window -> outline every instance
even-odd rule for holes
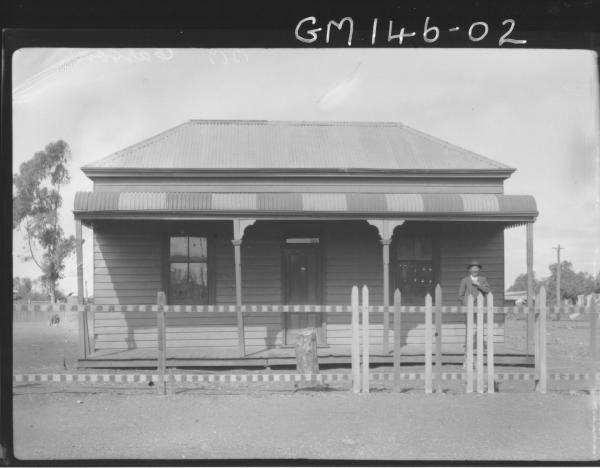
[[[395,278],[395,287],[401,290],[402,298],[402,303],[408,305],[423,305],[426,294],[429,293],[433,295],[434,281],[433,252],[433,239],[431,234],[426,232],[407,232],[399,235],[396,245]]]
[[[171,236],[169,244],[169,304],[184,304],[193,305],[208,304],[209,300],[208,285],[208,271],[207,238],[203,237],[181,236]]]

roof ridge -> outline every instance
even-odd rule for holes
[[[500,169],[516,169],[514,168],[487,157],[461,146],[452,143],[440,138],[416,129],[403,123],[403,127],[408,131],[412,133],[415,133],[428,139],[442,144],[447,147],[454,149],[459,150],[470,156],[483,162],[486,162],[495,166]]]
[[[350,120],[346,121],[316,120],[280,120],[258,119],[191,119],[183,124],[209,124],[213,123],[226,124],[262,124],[267,125],[272,124],[318,126],[348,126],[352,125],[369,126],[385,126],[402,127],[406,126],[402,122],[380,121],[354,121]]]

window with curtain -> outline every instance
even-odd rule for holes
[[[207,238],[190,236],[171,236],[169,244],[169,304],[200,305],[209,303],[208,288],[208,276]]]

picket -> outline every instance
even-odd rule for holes
[[[476,325],[477,331],[477,335],[476,339],[477,345],[477,393],[483,393],[484,391],[484,336],[483,330],[484,324],[484,298],[482,293],[479,293],[477,300],[477,321]]]
[[[540,393],[546,393],[547,387],[547,369],[546,340],[547,336],[546,329],[546,292],[544,287],[541,286],[539,296],[540,298],[539,327],[538,335],[539,339],[539,383],[539,389]]]
[[[401,299],[401,292],[396,288],[394,295],[394,313],[393,317],[394,325],[394,352],[393,356],[394,378],[394,391],[399,392],[400,390],[401,357],[401,315],[400,311]]]
[[[590,355],[593,362],[597,362],[598,358],[597,342],[598,324],[597,326],[598,316],[598,306],[592,307],[590,310],[589,318],[590,326]]]
[[[493,295],[490,291],[487,296],[487,359],[488,381],[488,393],[494,393],[494,355],[493,322],[494,304]]]
[[[442,381],[441,383],[442,375],[442,317],[441,313],[442,291],[440,285],[438,284],[435,289],[435,321],[436,353],[436,393],[442,393]]]
[[[472,393],[474,384],[473,379],[473,353],[473,331],[474,325],[473,320],[474,310],[474,303],[473,296],[469,295],[467,303],[467,316],[466,339],[466,375],[467,379],[466,386],[466,393]]]
[[[534,370],[536,377],[536,379],[539,383],[539,358],[540,352],[539,341],[539,312],[537,309],[533,312],[534,322],[533,332],[534,350]],[[540,300],[540,291],[536,296],[535,302],[538,308],[541,303]]]
[[[369,292],[367,287],[365,284],[362,289],[362,325],[363,337],[362,335],[363,359],[362,365],[363,367],[363,377],[362,388],[364,393],[369,393],[370,384],[369,383],[370,360],[369,353]]]
[[[163,307],[166,303],[166,297],[164,292],[157,292],[157,303],[158,307],[157,314],[157,325],[158,335],[157,342],[158,354],[158,368],[157,370],[158,374],[157,391],[159,394],[166,395],[167,391],[165,379],[166,361],[166,335],[165,316],[165,312]]]
[[[427,294],[425,298],[425,393],[432,393],[432,299],[430,294]]]
[[[351,361],[352,371],[353,393],[359,393],[361,389],[360,374],[360,346],[359,323],[359,293],[358,288],[356,285],[352,287],[351,303],[352,309],[352,352]]]

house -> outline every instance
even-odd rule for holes
[[[352,285],[369,286],[371,304],[388,305],[396,287],[401,291],[403,305],[420,305],[437,283],[443,287],[443,304],[458,305],[457,288],[471,258],[480,260],[500,306],[504,298],[504,229],[527,223],[528,259],[532,252],[532,225],[538,213],[533,196],[504,194],[503,184],[515,169],[400,124],[376,122],[317,122],[192,120],[81,168],[93,182],[93,191],[76,193],[74,212],[79,240],[82,224],[94,229],[94,297],[96,305],[156,305],[158,291],[164,291],[169,306],[198,305],[348,305]],[[322,312],[248,317],[244,342],[249,350],[293,344],[295,331],[308,325],[317,326],[321,345],[346,344],[349,324]],[[98,313],[94,319],[95,350],[117,346],[127,350],[156,346],[154,337],[138,330],[155,326],[155,317],[125,310],[121,321]],[[173,318],[172,346],[210,346],[215,343],[217,324],[231,326],[223,314],[210,323],[213,333],[191,317]],[[218,345],[236,348],[234,314],[232,330]],[[193,310],[174,306],[173,311]]]
[[[504,301],[506,305],[512,305],[514,306],[519,305],[523,305],[527,303],[527,291],[506,291],[504,297]]]

